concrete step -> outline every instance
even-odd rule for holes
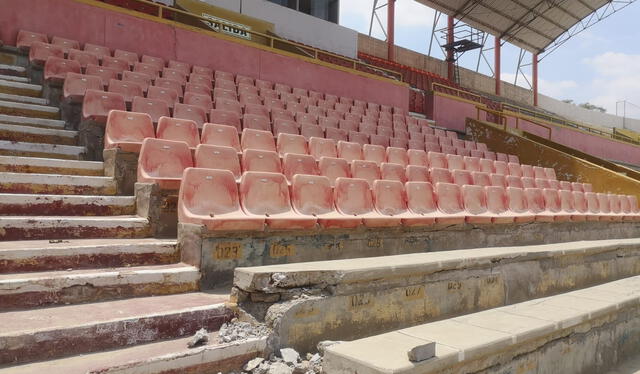
[[[12,310],[66,304],[76,304],[126,298],[174,294],[194,291],[198,289],[199,272],[198,268],[180,263],[174,264],[100,269],[60,270],[56,271],[4,274],[0,274],[0,310]]]
[[[53,158],[79,160],[86,151],[85,147],[69,145],[63,145],[25,142],[21,142],[6,140],[0,140],[0,155],[7,156],[15,156],[38,157]],[[27,134],[23,133],[24,138],[30,136]],[[56,131],[64,131],[62,130],[53,130]],[[14,136],[18,136],[18,134],[14,134]]]
[[[0,100],[0,113],[17,116],[22,116],[52,119],[59,119],[60,115],[59,108],[49,106],[12,102],[10,101]]]
[[[209,344],[195,348],[187,348],[188,343],[192,338],[183,338],[123,348],[106,352],[92,353],[60,359],[10,367],[5,369],[0,369],[0,374],[31,374],[35,373],[60,374],[141,373],[147,374],[186,373],[218,373],[239,372],[246,362],[262,355],[265,350],[267,338],[252,338],[238,342],[226,343],[220,343],[217,333],[210,333],[209,338]]]
[[[110,177],[47,174],[25,173],[18,173],[0,172],[0,193],[48,194],[79,195],[115,195],[116,191],[116,183],[114,179]]]
[[[20,77],[26,77],[27,73],[27,71],[25,67],[21,66],[4,64],[0,64],[0,74],[4,75]]]
[[[21,83],[28,83],[30,82],[28,78],[23,76],[10,75],[0,74],[0,81],[20,82]]]
[[[179,262],[179,252],[176,247],[176,240],[148,239],[96,239],[62,240],[55,241],[43,240],[14,241],[0,242],[0,273],[12,273],[66,269],[81,269],[115,267],[167,264]]]
[[[150,236],[150,227],[147,219],[136,216],[81,217],[43,216],[0,216],[0,240],[31,240],[83,238],[87,239],[96,238],[144,238]]]
[[[104,163],[95,161],[85,161],[67,160],[47,158],[26,157],[14,156],[0,156],[0,172],[25,173],[55,174],[70,175],[95,176],[104,176]]]
[[[28,83],[10,81],[6,80],[0,80],[0,93],[28,96],[35,97],[42,97],[42,86]]]
[[[637,355],[640,342],[640,315],[637,308],[640,303],[640,275],[597,286],[436,322],[420,325],[331,346],[326,350],[323,367],[325,372],[335,374],[370,373],[407,373],[505,373],[523,372],[576,374],[581,373],[604,373],[619,362]],[[407,352],[415,347],[435,343],[435,355],[419,362],[409,362]]]
[[[233,314],[223,303],[227,300],[227,296],[194,292],[184,294],[150,297],[140,297],[131,299],[8,312],[2,313],[3,322],[0,326],[0,365],[17,364],[80,354],[153,342],[164,339],[172,339],[190,335],[202,327],[210,331],[217,331],[221,324],[231,319]]]
[[[0,215],[32,215],[37,214],[43,216],[107,216],[132,215],[136,213],[135,196],[100,196],[66,195],[26,194],[6,194],[0,193]]]
[[[0,93],[0,100],[18,102],[41,105],[50,105],[47,99],[28,96],[16,95]]]
[[[11,124],[27,126],[57,129],[63,130],[65,127],[65,121],[59,120],[18,116],[3,114],[0,113],[0,123],[5,124]]]
[[[36,127],[12,125],[0,124],[0,140],[6,140],[16,142],[41,143],[56,145],[76,145],[77,143],[78,132],[74,131],[54,129],[36,128]]]

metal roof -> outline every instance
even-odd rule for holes
[[[423,4],[440,11],[476,28],[498,37],[505,41],[525,49],[533,53],[540,53],[562,35],[567,32],[575,25],[595,14],[598,9],[616,0],[415,0]]]

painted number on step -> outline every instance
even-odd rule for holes
[[[284,245],[276,243],[272,243],[270,246],[270,256],[273,258],[291,256],[295,255],[295,246],[291,244],[287,245]]]
[[[448,290],[460,290],[462,287],[462,283],[457,281],[453,281],[448,283]]]
[[[369,247],[380,248],[382,245],[382,240],[378,238],[370,238],[369,240],[368,238],[367,246]]]
[[[412,287],[409,287],[405,288],[405,298],[408,300],[412,300],[423,299],[425,295],[425,291],[424,286],[416,286]]]
[[[325,247],[326,250],[330,250],[341,251],[344,249],[344,242],[342,241],[338,241],[338,242],[326,244]]]
[[[241,243],[237,242],[227,242],[223,243],[218,243],[214,251],[214,256],[216,260],[225,260],[240,259],[242,251],[242,247]]]
[[[351,309],[352,308],[356,308],[366,306],[370,304],[371,300],[369,296],[364,294],[356,294],[358,295],[353,295],[349,297],[349,301]]]

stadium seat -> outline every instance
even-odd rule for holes
[[[321,157],[318,163],[319,170],[321,175],[326,176],[329,180],[333,187],[336,179],[341,177],[346,178],[350,178],[351,174],[349,164],[346,160],[339,158],[325,157]]]
[[[362,145],[369,144],[369,137],[367,134],[355,131],[349,131],[348,136],[348,138],[349,142],[356,143]]]
[[[363,160],[362,153],[362,146],[357,143],[348,142],[344,141],[337,141],[337,147],[338,157],[347,160],[347,162],[351,162],[355,160]]]
[[[464,169],[470,171],[470,172],[483,171],[481,167],[481,159],[476,157],[464,157],[463,159],[464,165]],[[491,171],[485,171],[488,172],[493,172]]]
[[[592,184],[588,183],[583,183],[583,188],[584,192],[593,192],[593,188]]]
[[[357,160],[353,160],[351,163],[351,177],[365,180],[372,186],[374,180],[381,179],[380,169],[376,163],[371,161]]]
[[[159,119],[156,130],[156,138],[177,141],[183,141],[191,148],[196,148],[200,143],[200,136],[197,125],[194,121],[174,118],[164,116]]]
[[[435,182],[435,189],[437,197],[437,203],[438,209],[441,214],[436,217],[436,223],[447,224],[461,224],[465,222],[466,217],[464,209],[461,191],[459,186],[455,184],[442,182]]]
[[[552,187],[550,184],[548,179],[544,178],[535,178],[535,185],[534,187],[542,189],[548,188],[547,189],[553,188]]]
[[[453,178],[453,182],[461,186],[464,185],[472,185],[473,181],[472,176],[470,172],[466,170],[455,169],[450,171]]]
[[[111,68],[121,72],[130,70],[130,65],[128,61],[127,60],[109,56],[103,56],[101,66]]]
[[[138,182],[147,183],[156,183],[162,190],[178,190],[180,187],[181,180],[184,169],[193,166],[192,154],[187,144],[182,142],[150,138],[146,138],[143,142],[141,147],[137,170]]]
[[[219,89],[230,91],[234,93],[234,94],[237,93],[237,89],[236,84],[232,81],[227,80],[215,79],[214,86],[214,95],[215,97],[215,92],[218,88]],[[236,97],[233,99],[237,99],[237,95]]]
[[[241,131],[241,121],[240,117],[236,112],[217,109],[214,109],[209,112],[209,119],[210,123],[230,126],[235,127],[237,131]]]
[[[240,186],[239,190],[240,194],[241,205],[244,211],[253,216],[265,217],[265,222],[269,228],[278,230],[303,229],[311,229],[315,227],[317,219],[313,216],[301,215],[294,211],[291,204],[288,184],[283,174],[263,172],[250,172],[243,173],[240,182]]]
[[[400,224],[410,227],[417,226],[423,226],[432,225],[435,221],[433,217],[428,214],[427,215],[415,213],[409,210],[407,202],[407,196],[404,184],[398,181],[382,180],[376,180],[373,187],[374,205],[375,209],[380,215],[394,218],[394,220],[387,219],[384,226],[396,226]]]
[[[548,222],[549,220],[554,221],[569,221],[571,218],[571,214],[562,210],[560,195],[560,191],[553,189],[543,189],[542,192],[544,199],[545,212],[536,215],[536,221],[543,221]],[[565,191],[570,193],[572,191]]]
[[[587,217],[583,214],[578,212],[575,206],[576,204],[575,198],[572,191],[559,190],[558,193],[559,193],[560,205],[561,219],[575,221],[585,221]],[[565,219],[561,217],[567,217]]]
[[[380,164],[380,174],[382,180],[393,180],[402,182],[403,184],[407,181],[406,172],[406,168],[402,165],[391,163],[384,163],[384,162]]]
[[[528,204],[528,200],[524,189],[516,187],[507,187],[506,192],[508,204],[509,211],[513,216],[515,222],[523,223],[527,222],[531,222],[535,221],[535,214],[529,211]],[[540,195],[541,198],[541,192]]]
[[[239,152],[241,151],[241,146],[239,140],[237,129],[231,126],[207,123],[203,127],[201,137],[201,143],[206,144],[230,147]]]
[[[420,217],[419,220],[416,218],[402,223],[408,226],[421,225],[428,225],[436,223],[436,217],[439,215],[432,185],[428,182],[410,181],[405,184],[408,211],[412,214]]]
[[[62,47],[64,49],[65,53],[69,53],[67,52],[72,49],[76,49],[76,50],[80,48],[80,43],[76,40],[68,39],[57,36],[53,36],[51,40],[51,44]]]
[[[121,94],[127,104],[131,105],[131,103],[134,97],[138,96],[142,97],[144,95],[142,87],[138,84],[134,82],[130,82],[114,79],[110,79],[109,84],[108,91],[112,93],[117,93]]]
[[[403,167],[407,166],[409,162],[407,152],[407,150],[403,148],[393,147],[388,147],[386,150],[386,154],[387,162],[402,165]]]
[[[405,171],[406,179],[411,182],[429,182],[429,170],[427,167],[414,165],[408,165]]]
[[[299,135],[290,134],[284,133],[280,133],[277,137],[277,150],[278,154],[282,157],[287,153],[300,154],[308,154],[308,148],[306,140],[303,136]]]
[[[243,129],[252,129],[259,130],[267,132],[271,132],[271,127],[269,119],[265,117],[257,115],[251,114],[244,114],[242,121]]]
[[[535,220],[541,222],[554,222],[554,215],[551,211],[547,211],[545,207],[545,196],[542,189],[534,188],[526,188],[524,190],[526,202],[526,205],[530,213],[535,214]],[[557,194],[558,191],[554,190]]]
[[[200,129],[207,121],[207,117],[205,109],[199,106],[184,104],[176,102],[174,105],[173,116],[175,118],[185,119],[195,121]]]
[[[288,153],[284,155],[283,163],[283,167],[284,173],[290,183],[296,174],[315,175],[320,175],[320,171],[317,164],[316,160],[310,155]]]
[[[156,78],[154,82],[154,86],[163,88],[167,89],[171,89],[175,91],[180,98],[183,97],[184,93],[182,85],[182,83],[180,82],[169,79],[160,78]]]
[[[241,146],[243,150],[250,149],[255,149],[260,150],[271,151],[276,152],[276,148],[275,143],[272,132],[252,129],[243,129],[241,137]]]
[[[510,175],[509,167],[508,164],[501,161],[493,161],[494,168],[496,174],[499,174],[507,176]],[[519,170],[519,168],[515,168],[515,166],[514,165],[514,170]]]
[[[120,49],[116,49],[115,51],[114,49],[114,57],[119,58],[125,60],[130,64],[128,65],[135,65],[133,64],[139,61],[139,59],[138,54],[134,52],[121,50]]]
[[[437,152],[427,152],[429,164],[429,167],[434,168],[441,168],[446,169],[447,167],[447,159],[445,154]]]
[[[523,190],[524,186],[522,180],[522,178],[520,177],[508,175],[507,177],[506,175],[506,182],[508,187],[513,187],[522,188]]]
[[[146,113],[150,115],[154,123],[157,123],[161,117],[165,116],[166,117],[170,117],[170,111],[167,105],[166,101],[156,99],[148,98],[138,96],[133,98],[131,109],[135,112],[141,112]]]
[[[386,161],[386,155],[385,148],[381,146],[377,145],[365,144],[362,148],[363,155],[363,159],[368,161],[372,161],[379,165]]]
[[[455,170],[464,170],[465,168],[464,160],[462,156],[453,154],[447,154],[446,156],[448,169],[452,171]]]
[[[608,220],[606,216],[602,211],[600,205],[600,199],[596,193],[590,192],[585,192],[585,199],[587,203],[587,221],[591,221]],[[606,201],[608,205],[608,198]]]
[[[116,110],[125,111],[126,107],[124,98],[121,94],[113,93],[90,89],[85,91],[82,108],[82,116],[83,120],[88,120],[105,123],[110,110]]]
[[[240,207],[238,190],[234,176],[229,170],[222,170],[195,168],[188,168],[184,170],[183,181],[180,187],[178,202],[178,220],[182,223],[200,224],[214,231],[230,231],[243,230],[262,231],[264,227],[264,218],[259,216],[248,216]]]
[[[99,65],[99,60],[97,56],[91,53],[83,51],[76,49],[70,49],[67,56],[68,60],[77,61],[80,65],[82,69],[86,69],[89,64]]]
[[[17,47],[22,50],[26,50],[30,48],[33,43],[37,42],[48,43],[49,41],[47,35],[30,31],[24,30],[19,30],[18,32],[16,44]]]
[[[495,173],[495,169],[494,162],[490,160],[482,158],[479,158],[479,171],[485,172],[488,173]]]
[[[44,66],[46,60],[50,57],[64,58],[64,50],[62,47],[46,43],[36,41],[31,44],[29,52],[29,61],[31,65],[40,66],[40,67]]]
[[[100,60],[105,56],[109,56],[111,55],[111,51],[107,47],[99,45],[89,43],[85,43],[83,47],[83,50],[87,52],[91,53],[97,56]]]
[[[428,167],[428,158],[427,153],[423,150],[409,149],[406,153],[407,155],[408,165],[412,165],[419,166]]]
[[[523,176],[523,172],[520,164],[510,163],[507,164],[508,170],[508,175],[517,177],[521,177]],[[497,161],[500,162],[502,161]]]
[[[239,179],[242,173],[239,157],[235,149],[230,147],[205,144],[201,144],[196,147],[194,158],[195,167],[199,168],[227,170],[231,172],[235,179]]]
[[[535,176],[533,169],[533,166],[529,165],[521,164],[522,175],[523,177],[534,178]]]
[[[570,191],[572,190],[571,186],[571,182],[567,181],[560,181],[560,189],[562,190],[566,190]]]
[[[303,136],[308,140],[313,137],[322,138],[324,138],[324,129],[320,126],[308,124],[303,124],[301,125],[300,126],[300,134]]]
[[[396,148],[400,148],[407,149],[408,147],[408,140],[404,139],[392,138],[390,138],[390,146]]]
[[[509,160],[508,155],[504,153],[496,152],[496,161],[500,161],[509,162]]]
[[[485,186],[484,190],[486,198],[487,210],[488,213],[491,217],[491,222],[500,224],[503,223],[513,223],[516,216],[513,212],[509,211],[507,195],[504,187],[500,186]]]
[[[477,185],[485,187],[493,185],[492,184],[490,174],[485,172],[473,171],[471,173],[473,185]]]
[[[325,130],[325,136],[327,139],[331,139],[337,141],[335,142],[342,141],[347,142],[348,140],[348,134],[346,130],[335,128],[327,127]]]
[[[576,182],[572,182],[571,185],[571,190],[574,191],[585,192],[584,189],[583,184],[581,183]]]
[[[309,146],[309,154],[310,154],[319,161],[321,157],[325,157],[338,158],[336,143],[334,140],[321,138],[311,137],[308,144]]]
[[[154,138],[155,136],[153,124],[151,118],[148,114],[129,112],[118,110],[111,110],[108,115],[105,130],[104,145],[105,149],[118,148],[126,152],[132,152],[139,153],[143,142],[145,138]]]
[[[187,81],[187,74],[189,74],[183,71],[176,69],[166,67],[164,68],[163,68],[161,76],[166,79],[171,79],[180,82],[183,86]]]
[[[497,161],[496,155],[495,152],[489,151],[484,151],[484,158],[491,159],[489,160]]]
[[[491,173],[490,174],[490,178],[492,186],[505,187],[506,189],[507,185],[507,181],[505,176],[501,174]]]
[[[463,204],[466,214],[466,222],[474,224],[488,224],[492,222],[492,217],[488,212],[485,191],[484,187],[472,185],[461,185],[461,191]]]
[[[118,79],[119,72],[118,70],[106,67],[103,67],[91,64],[88,64],[85,70],[85,74],[99,77],[101,79],[102,87],[106,87],[111,79]]]
[[[101,91],[102,87],[102,82],[100,78],[96,76],[78,74],[74,73],[68,73],[63,85],[63,96],[66,101],[78,103],[82,101],[87,90],[96,90]]]
[[[556,174],[554,169],[552,168],[545,168],[545,172],[547,176],[547,179],[552,180],[557,180]]]
[[[213,109],[213,103],[211,97],[207,95],[198,94],[193,92],[185,92],[184,95],[183,103],[188,105],[197,106],[203,109],[205,113],[206,113]]]
[[[141,62],[147,64],[156,66],[159,70],[163,70],[161,69],[165,66],[165,62],[163,58],[145,55],[141,55]]]
[[[338,212],[345,215],[361,218],[365,226],[372,227],[386,227],[400,224],[400,220],[384,216],[379,213],[375,210],[371,188],[366,180],[357,178],[338,178],[335,183],[334,194],[335,205]]]
[[[446,183],[453,184],[453,178],[450,171],[447,169],[435,167],[431,167],[429,170],[429,178],[431,182],[435,185],[438,183]]]
[[[151,84],[153,79],[152,77],[146,74],[128,71],[122,71],[122,81],[134,82],[139,83],[145,92],[146,92]]]
[[[611,220],[617,221],[621,221],[624,217],[622,213],[621,206],[620,196],[616,194],[608,194],[607,197],[608,197],[611,213]]]
[[[46,61],[44,67],[44,80],[49,83],[59,85],[63,83],[68,73],[72,73],[81,74],[81,68],[80,63],[76,61],[59,58],[51,56]]]
[[[293,176],[291,188],[291,197],[293,209],[298,213],[302,215],[316,217],[318,223],[321,227],[326,229],[337,228],[356,228],[362,224],[361,218],[343,214],[337,211],[334,204],[334,191],[328,178],[324,176],[308,175],[298,174]]]
[[[245,149],[242,154],[241,163],[243,172],[251,171],[277,173],[282,173],[282,166],[278,154],[273,151],[267,151],[255,149]]]
[[[210,76],[200,74],[196,73],[191,73],[188,78],[189,83],[193,83],[206,86],[210,89],[213,89],[213,85]]]
[[[522,177],[521,180],[523,187],[524,188],[536,188],[537,186],[536,187],[535,179],[530,177]]]

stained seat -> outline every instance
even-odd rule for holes
[[[161,189],[170,190],[179,190],[182,175],[185,169],[193,166],[192,155],[187,143],[174,141],[150,138],[146,138],[143,142],[141,147],[137,170],[138,182],[149,183],[157,183]]]

